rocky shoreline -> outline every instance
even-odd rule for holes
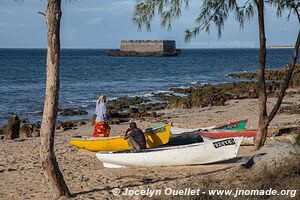
[[[110,124],[118,124],[131,121],[129,119],[137,119],[143,121],[152,118],[158,118],[162,120],[168,117],[162,112],[156,112],[166,109],[172,109],[176,108],[183,109],[199,108],[217,106],[222,106],[226,105],[226,101],[235,99],[258,98],[257,86],[256,82],[251,81],[249,82],[244,82],[228,83],[213,85],[209,84],[200,86],[196,86],[184,88],[171,88],[169,93],[153,93],[151,98],[155,99],[155,103],[144,97],[125,97],[109,101],[108,105],[110,121]],[[40,122],[32,123],[25,119],[21,119],[15,114],[0,130],[0,139],[9,139],[33,137],[38,137],[40,134]],[[266,72],[266,79],[270,81],[267,84],[267,92],[270,97],[276,97],[280,87],[280,82],[275,80],[283,80],[287,67],[282,70],[271,70]],[[61,130],[65,131],[71,129],[75,129],[78,127],[93,121],[93,119],[79,119],[81,120],[57,121],[56,130]],[[88,115],[87,111],[81,109],[59,108],[57,113],[62,116],[67,116]],[[300,87],[300,75],[299,64],[294,73],[291,83],[291,87]],[[280,112],[290,113],[292,114],[299,113],[299,105],[292,105],[281,108]],[[236,78],[242,78],[251,79],[255,78],[257,73],[244,73],[240,74],[233,74],[227,75]],[[289,91],[286,95],[292,95],[299,92],[295,91]],[[42,115],[42,111],[38,114]]]
[[[115,188],[120,188],[124,190],[128,188],[133,190],[142,189],[183,188],[187,187],[196,188],[214,188],[226,184],[234,189],[238,186],[255,189],[254,185],[243,185],[243,183],[249,183],[249,179],[257,178],[255,183],[257,187],[265,186],[279,189],[293,189],[298,188],[290,183],[295,181],[300,176],[295,176],[298,171],[291,171],[288,167],[300,165],[289,158],[285,166],[273,172],[269,170],[269,166],[277,166],[283,156],[294,155],[295,151],[291,150],[293,143],[288,145],[287,141],[294,140],[294,136],[299,132],[300,115],[279,113],[272,122],[272,128],[288,127],[295,126],[296,134],[290,134],[291,128],[286,128],[278,132],[279,136],[273,136],[267,140],[267,144],[258,152],[253,152],[253,146],[241,146],[236,159],[229,161],[207,165],[149,167],[111,169],[103,168],[102,163],[95,157],[95,153],[78,149],[71,145],[69,141],[74,136],[88,137],[94,128],[89,123],[78,128],[65,131],[56,131],[55,144],[55,151],[59,165],[66,181],[72,193],[76,195],[73,199],[112,199],[116,197],[110,191]],[[0,174],[1,186],[0,199],[45,199],[51,199],[52,194],[46,181],[41,166],[39,154],[40,138],[5,140],[0,141]],[[247,129],[257,129],[258,119],[257,111],[258,99],[236,99],[227,101],[224,106],[217,106],[187,109],[168,109],[157,111],[157,113],[164,112],[168,117],[167,122],[182,128],[196,128],[241,119],[248,119]],[[123,135],[128,127],[127,122],[112,126],[111,137]],[[158,123],[164,116],[156,118],[150,118],[144,121],[136,120],[139,127],[145,129]],[[290,106],[295,103],[300,105],[300,93],[286,97],[283,106]],[[254,162],[253,170],[257,167],[262,169],[261,173],[256,173],[250,169],[240,168],[241,164],[249,163],[249,159]],[[276,98],[268,98],[268,109],[276,102]],[[285,182],[281,177],[276,178],[278,174],[285,176]],[[137,199],[131,196],[122,199]],[[263,178],[266,182],[257,182]],[[266,176],[266,171],[272,173]],[[263,165],[266,161],[268,168]],[[300,161],[298,156],[295,161]],[[213,186],[208,183],[215,183]],[[242,180],[238,182],[232,180]],[[232,182],[234,185],[227,184]],[[159,195],[158,199],[162,199]]]
[[[288,66],[286,66],[282,69],[274,70],[267,70],[265,74],[265,76],[266,80],[271,81],[283,81],[288,70]],[[294,88],[300,86],[300,64],[296,64],[292,77],[290,84],[290,87]],[[241,79],[240,78],[253,80],[257,79],[257,72],[244,72],[246,73],[233,74],[229,74],[227,75],[228,77],[237,78]]]

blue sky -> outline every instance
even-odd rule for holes
[[[246,24],[244,29],[240,30],[239,26],[232,15],[226,22],[222,37],[218,39],[216,29],[212,29],[210,34],[202,33],[195,38],[189,43],[184,43],[184,29],[193,27],[194,21],[201,4],[200,0],[192,0],[189,9],[182,12],[182,17],[173,23],[173,27],[171,31],[161,27],[159,18],[155,19],[152,25],[152,32],[145,31],[139,32],[136,27],[131,21],[135,4],[135,0],[78,0],[69,4],[63,1],[62,10],[63,13],[61,31],[61,44],[62,48],[118,48],[120,40],[125,39],[175,39],[179,48],[197,48],[201,47],[206,48],[212,47],[216,48],[220,47],[224,48],[229,47],[258,47],[258,37],[257,18]],[[44,17],[36,13],[46,10],[46,0],[26,0],[22,1],[6,0],[0,0],[0,48],[46,48],[46,27]],[[267,45],[291,45],[295,42],[299,25],[295,16],[292,16],[289,22],[286,19],[286,13],[283,18],[278,19],[274,8],[267,7],[266,12],[266,21]]]

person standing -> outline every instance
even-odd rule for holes
[[[102,95],[103,96],[100,96],[96,104],[95,114],[96,116],[94,131],[94,137],[109,137],[110,132],[110,128],[108,123],[109,121],[107,115],[106,96]]]
[[[124,138],[126,140],[128,140],[128,144],[133,147],[137,150],[146,149],[146,139],[144,134],[142,130],[138,128],[135,122],[131,122],[129,125],[129,127],[126,132]]]

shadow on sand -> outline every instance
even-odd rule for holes
[[[166,181],[172,181],[181,179],[185,179],[197,176],[203,176],[226,171],[233,168],[233,166],[229,166],[231,167],[226,167],[219,169],[207,172],[195,174],[188,175],[183,177],[179,177],[173,178],[168,177],[160,179],[152,179],[146,178],[140,181],[140,183],[136,184],[129,184],[118,187],[118,189],[122,191],[127,188],[142,186],[145,186],[156,183],[162,183]],[[96,192],[109,191],[110,194],[112,194],[110,190],[112,190],[116,187],[105,186],[107,187],[101,188],[97,188],[85,191],[83,191],[75,193],[72,194],[72,197],[76,197],[82,195],[96,193]],[[114,180],[120,179],[125,177],[121,177]]]

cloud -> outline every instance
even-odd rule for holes
[[[0,22],[0,26],[5,26],[7,24],[4,22]]]
[[[88,22],[87,20],[85,24],[88,25],[97,25],[102,23],[103,19],[99,17],[94,17],[96,18],[89,19]]]

